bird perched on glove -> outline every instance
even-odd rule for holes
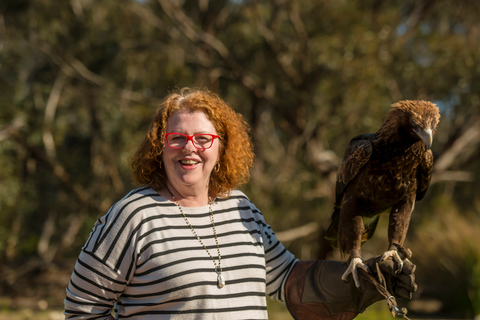
[[[360,287],[357,268],[369,269],[363,262],[361,254],[361,245],[374,235],[380,213],[389,212],[388,238],[389,245],[382,258],[393,257],[398,266],[398,273],[402,269],[403,261],[397,250],[404,242],[415,203],[424,197],[430,182],[433,166],[433,157],[431,149],[434,134],[440,119],[439,109],[430,101],[405,100],[392,105],[381,128],[376,133],[359,135],[351,140],[346,150],[337,173],[335,204],[331,222],[325,236],[334,247],[338,246],[342,254],[350,254],[349,267],[342,276],[343,281],[352,273],[356,286]]]

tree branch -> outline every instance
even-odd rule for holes
[[[436,172],[432,177],[431,184],[433,184],[442,181],[449,181],[466,182],[470,182],[474,181],[474,175],[472,172],[460,171],[444,171],[442,172]]]
[[[480,143],[480,117],[476,117],[468,124],[463,132],[439,158],[435,162],[434,171],[434,175],[441,173],[445,171],[451,167],[461,154],[462,154],[467,150]]]
[[[168,0],[158,0],[158,1],[167,15],[173,19],[175,23],[175,27],[191,41],[195,44],[199,43],[203,43],[214,49],[237,76],[241,79],[243,85],[254,93],[257,97],[261,98],[265,96],[265,91],[250,74],[246,74],[243,67],[235,61],[227,47],[213,35],[202,30],[195,26],[194,22],[188,17],[176,3]],[[197,44],[196,49],[203,53],[203,51]]]
[[[195,25],[191,19],[180,9],[176,3],[168,0],[158,0],[162,8],[166,13],[169,16],[174,18],[178,24],[182,33],[194,43],[199,41],[203,42],[207,44],[218,52],[221,57],[227,61],[230,57],[230,53],[227,47],[220,41],[214,37],[214,36],[195,27]]]
[[[44,121],[43,126],[43,133],[42,137],[48,157],[52,158],[52,159],[56,158],[56,149],[53,137],[52,129],[53,123],[55,116],[56,110],[60,99],[61,93],[65,85],[67,77],[65,73],[60,69],[49,96],[45,109]]]
[[[277,237],[280,242],[287,242],[295,240],[300,238],[305,237],[313,233],[317,232],[319,228],[319,224],[316,222],[311,222],[309,223],[299,227],[280,232],[277,233]]]
[[[259,12],[258,5],[255,5],[253,11],[258,32],[262,36],[270,51],[274,55],[275,59],[285,74],[292,82],[297,87],[301,82],[301,78],[298,74],[296,69],[292,65],[290,60],[288,57],[292,57],[292,53],[288,54],[283,50],[277,47],[279,42],[274,32],[266,26],[266,24],[261,21]],[[295,14],[290,13],[290,19],[295,18]],[[294,24],[294,26],[301,29],[301,27]]]
[[[21,118],[17,118],[12,121],[12,123],[0,129],[0,142],[7,139],[12,135],[14,134],[21,128],[25,125],[25,121]]]

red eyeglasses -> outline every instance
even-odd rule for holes
[[[192,141],[193,144],[197,149],[204,150],[211,148],[213,144],[215,138],[220,138],[220,135],[208,134],[196,134],[192,136],[180,133],[166,133],[165,137],[167,144],[170,148],[177,149],[181,149],[186,145],[188,141]]]

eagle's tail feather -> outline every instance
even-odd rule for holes
[[[335,207],[335,209],[333,213],[331,218],[331,222],[324,236],[326,240],[328,240],[333,248],[338,248],[338,227],[340,216],[340,212],[341,208],[339,207]]]

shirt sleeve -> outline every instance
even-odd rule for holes
[[[65,309],[65,319],[108,319],[114,304],[123,291],[127,282],[120,274],[105,264],[92,253],[84,250],[82,250],[76,264],[69,284],[67,288],[67,294],[64,301]]]
[[[286,281],[291,271],[298,260],[284,246],[277,238],[274,232],[268,224],[264,220],[263,216],[261,214],[261,227],[265,253],[266,267],[266,290],[268,295],[275,300],[285,301],[285,289]]]
[[[113,205],[108,213],[99,219],[95,224],[89,238],[83,248],[77,261],[68,286],[66,290],[66,297],[64,301],[66,319],[108,319],[113,307],[127,286],[128,280],[132,273],[135,259],[135,241],[133,235],[135,235],[135,225],[132,221],[133,214],[127,198]]]

